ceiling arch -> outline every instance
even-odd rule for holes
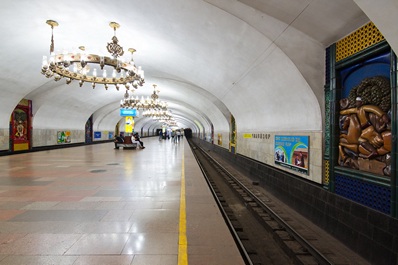
[[[10,114],[21,99],[30,99],[33,103],[33,128],[38,129],[70,129],[83,130],[87,119],[93,114],[95,127],[99,130],[112,130],[119,119],[118,112],[118,103],[123,96],[124,90],[117,91],[113,86],[106,90],[100,87],[93,89],[88,83],[80,87],[75,83],[66,85],[64,80],[57,82],[47,79],[40,74],[41,56],[48,54],[52,30],[44,22],[49,19],[58,20],[59,26],[54,30],[55,50],[68,49],[82,45],[96,52],[101,52],[114,34],[108,23],[116,20],[121,26],[117,33],[119,42],[125,49],[133,47],[137,50],[134,58],[137,65],[142,66],[145,72],[146,85],[136,91],[137,96],[152,93],[151,84],[157,84],[160,90],[160,98],[174,104],[172,108],[182,125],[195,125],[206,130],[213,126],[215,131],[229,131],[229,115],[234,115],[239,130],[271,130],[322,130],[323,111],[324,59],[325,48],[366,23],[371,19],[382,32],[393,49],[398,50],[398,39],[392,26],[396,24],[398,8],[393,0],[387,0],[380,4],[362,0],[279,0],[187,0],[183,3],[179,0],[155,0],[149,1],[123,0],[114,5],[102,0],[95,2],[74,0],[53,2],[49,0],[37,1],[20,0],[2,2],[0,32],[8,38],[0,44],[0,129],[8,131]]]

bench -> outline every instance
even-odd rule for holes
[[[119,147],[123,147],[123,149],[136,149],[137,147],[137,143],[116,143],[116,148],[119,149]]]

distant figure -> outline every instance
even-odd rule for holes
[[[176,131],[177,141],[178,142],[180,142],[181,132],[182,131],[178,130]]]
[[[115,145],[115,149],[119,149],[120,148],[116,145],[119,143],[124,143],[124,139],[120,136],[116,136],[114,141]]]
[[[176,132],[173,130],[171,133],[172,141],[175,142],[176,142]]]
[[[161,141],[163,137],[163,134],[161,129],[159,132],[159,141]]]
[[[141,141],[138,133],[134,133],[136,134],[133,134],[132,139],[133,144],[134,142],[137,143],[137,144],[140,149],[144,149],[145,147],[144,148],[144,143]]]

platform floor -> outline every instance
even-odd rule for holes
[[[155,138],[142,138],[147,149],[127,150],[114,150],[114,143],[109,143],[5,156],[0,157],[0,265],[11,264],[39,264],[76,265],[80,264],[161,265],[213,265],[243,265],[244,263],[226,226],[185,138],[179,144]]]

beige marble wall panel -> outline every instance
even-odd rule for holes
[[[5,129],[0,129],[0,150],[8,150],[9,148],[9,129],[7,128]]]
[[[289,132],[246,132],[238,134],[237,147],[237,153],[241,154],[261,162],[291,173],[301,177],[318,183],[322,183],[323,166],[323,132],[309,131],[307,132],[297,132],[293,133]],[[275,164],[274,161],[274,143],[275,135],[292,135],[309,136],[309,175],[300,173]],[[260,136],[259,138],[249,138],[245,137],[245,134],[256,134]]]
[[[44,146],[57,145],[57,133],[61,130],[47,129],[35,129],[34,128],[32,137],[33,139],[33,147],[39,147]],[[69,130],[65,129],[65,131],[70,131],[71,135],[71,143],[78,143],[85,142],[85,131],[83,130]]]

